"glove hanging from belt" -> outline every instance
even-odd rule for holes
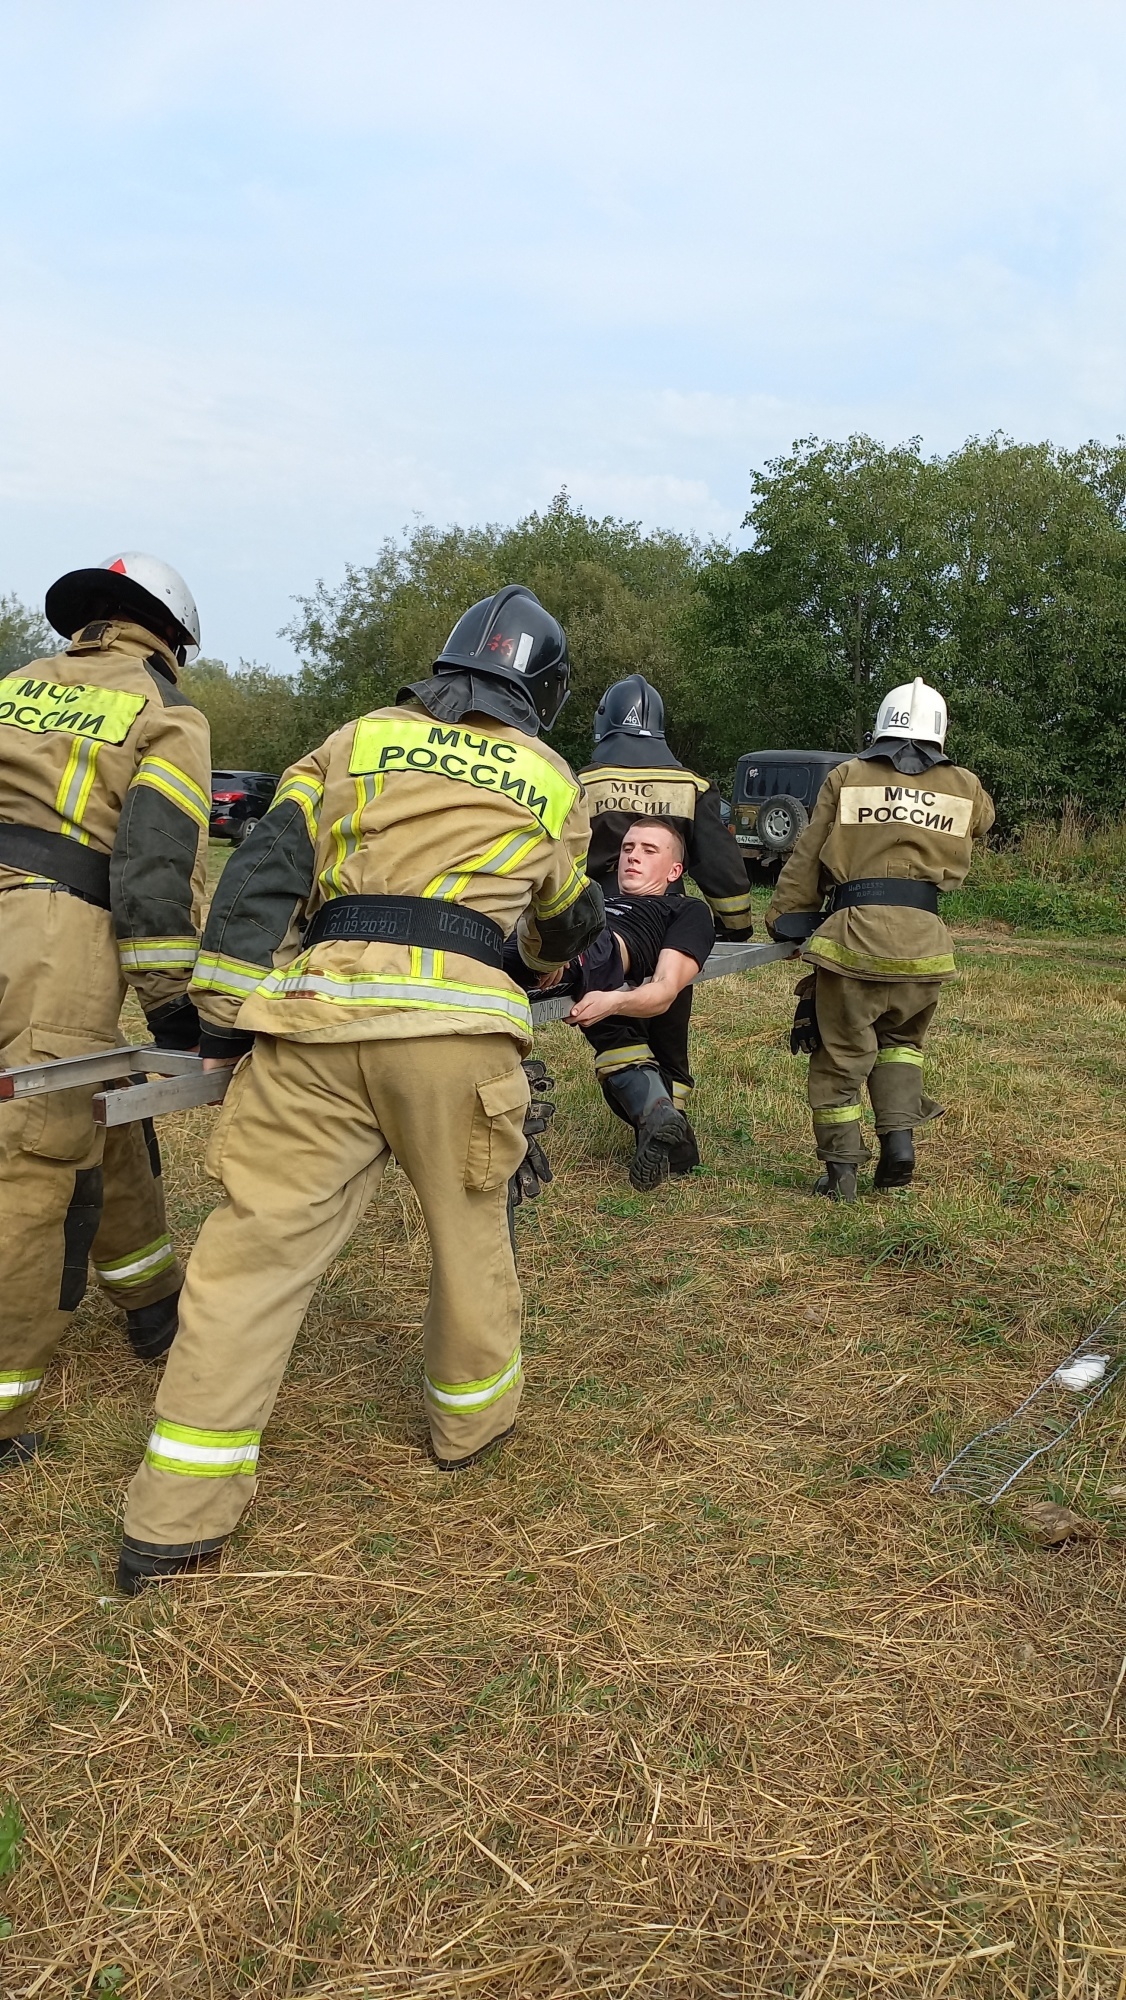
[[[790,1036],[790,1050],[793,1055],[813,1055],[822,1045],[816,1010],[816,971],[802,978],[796,987],[797,1004]]]
[[[546,1094],[554,1085],[555,1080],[548,1075],[543,1060],[529,1058],[522,1065],[529,1082],[530,1100],[525,1116],[523,1130],[527,1143],[525,1158],[510,1179],[508,1197],[510,1216],[513,1210],[525,1201],[537,1198],[543,1187],[551,1183],[553,1176],[547,1157],[539,1141],[539,1135],[544,1132],[555,1115],[556,1105]]]

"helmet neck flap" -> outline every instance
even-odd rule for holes
[[[410,697],[416,699],[435,720],[456,725],[468,714],[483,714],[533,735],[539,734],[540,721],[528,693],[517,685],[490,675],[465,672],[444,671],[427,679],[400,689],[397,698],[401,702]]]
[[[916,776],[938,765],[952,762],[938,744],[891,736],[884,736],[876,739],[866,748],[857,753],[861,760],[881,759],[890,762],[901,776]]]

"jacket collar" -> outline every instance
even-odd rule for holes
[[[89,623],[75,634],[66,650],[67,656],[82,655],[118,647],[137,652],[174,685],[178,683],[179,664],[171,648],[139,625],[121,620],[110,621],[99,620]]]

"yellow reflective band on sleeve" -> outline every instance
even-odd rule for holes
[[[90,738],[76,738],[71,747],[56,796],[55,805],[62,821],[61,833],[86,845],[90,845],[90,837],[82,828],[81,824],[95,778],[99,742]]]
[[[881,1049],[876,1057],[876,1066],[894,1063],[904,1063],[922,1067],[925,1060],[923,1052],[910,1047],[896,1046]]]
[[[5,1373],[0,1372],[0,1414],[6,1414],[23,1402],[31,1399],[38,1391],[44,1379],[42,1375],[32,1375],[21,1371]]]
[[[532,815],[552,839],[558,839],[568,816],[579,795],[579,788],[528,746],[425,720],[368,716],[357,722],[349,766],[350,774],[389,775],[414,772],[453,780],[505,799]]]
[[[857,1104],[835,1107],[816,1107],[811,1109],[812,1122],[834,1124],[858,1121],[861,1117],[861,1106]]]
[[[535,901],[534,912],[537,919],[546,921],[562,914],[577,901],[589,884],[585,871],[581,866],[574,866],[563,887],[553,897],[542,902]]]
[[[196,961],[191,984],[193,990],[210,991],[243,999],[257,990],[269,969],[215,953],[201,951]]]
[[[300,807],[305,821],[310,840],[315,846],[318,835],[318,824],[324,789],[322,782],[297,775],[282,780],[271,801],[270,812],[286,801],[293,801]]]
[[[215,1478],[255,1474],[259,1453],[261,1432],[256,1430],[232,1431],[210,1431],[158,1420],[149,1438],[144,1462],[157,1470],[180,1475]]]
[[[39,734],[65,732],[76,737],[117,744],[124,742],[138,714],[147,705],[145,696],[95,686],[60,684],[22,674],[0,678],[0,724]]]
[[[425,1375],[425,1393],[427,1398],[448,1411],[475,1411],[487,1407],[500,1399],[522,1378],[522,1358],[519,1346],[505,1367],[494,1376],[479,1381],[456,1384],[440,1383]]]
[[[118,939],[120,961],[124,971],[135,972],[167,970],[175,971],[186,970],[190,972],[196,962],[199,941],[193,937],[149,938]]]
[[[176,1260],[170,1237],[166,1234],[122,1258],[103,1263],[95,1262],[94,1268],[100,1283],[108,1289],[128,1290],[148,1282],[154,1277],[174,1266]]]
[[[206,831],[209,824],[210,800],[189,776],[167,760],[156,756],[146,756],[142,761],[132,781],[132,786],[149,787],[164,796],[186,813]]]
[[[833,965],[879,977],[935,978],[954,973],[956,968],[953,954],[948,952],[926,958],[908,959],[881,958],[852,950],[833,941],[815,935],[805,949],[806,957],[824,960]]]
[[[723,898],[707,895],[706,900],[713,912],[723,914],[748,912],[751,908],[751,893],[749,888],[746,893],[731,897]]]

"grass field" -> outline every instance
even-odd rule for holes
[[[50,1385],[51,1456],[3,1486],[0,1654],[5,1750],[0,1788],[0,1995],[404,1996],[740,1996],[1122,2000],[1126,1992],[1126,1684],[1114,1695],[1125,1646],[1126,1409],[1109,1395],[1077,1445],[997,1515],[934,1503],[927,1487],[955,1446],[1008,1409],[1126,1288],[1122,1147],[1125,941],[1023,943],[994,936],[969,940],[935,1034],[929,1086],[950,1110],[922,1147],[918,1191],[838,1211],[813,1201],[801,1065],[782,1053],[793,975],[784,966],[700,992],[696,1113],[707,1171],[648,1200],[628,1188],[624,1137],[595,1096],[584,1045],[559,1026],[541,1044],[559,1081],[552,1190],[518,1225],[527,1307],[527,1386],[518,1435],[491,1466],[442,1477],[422,1453],[418,1339],[427,1253],[408,1185],[396,1174],[315,1299],[266,1441],[260,1498],[219,1572],[128,1604],[109,1595],[121,1495],[145,1437],[152,1378],[128,1358],[114,1312],[91,1296]],[[164,1122],[171,1213],[184,1250],[216,1196],[200,1165],[208,1112]],[[1048,1551],[1020,1521],[1021,1504],[1048,1495],[1090,1518],[1093,1538]]]

